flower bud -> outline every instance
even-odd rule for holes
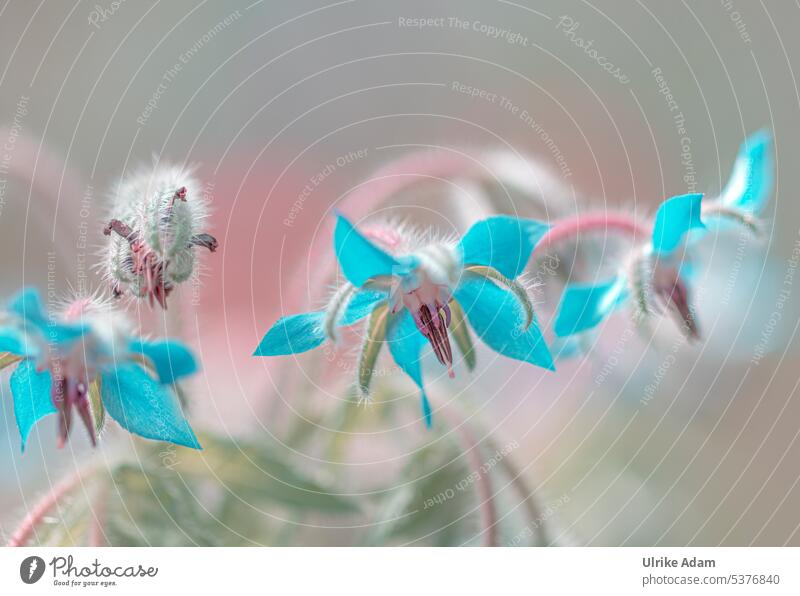
[[[146,298],[152,306],[155,300],[165,309],[167,297],[177,285],[191,279],[196,267],[195,247],[202,246],[213,252],[217,247],[216,239],[203,231],[208,212],[208,206],[199,183],[194,177],[191,169],[167,165],[158,165],[153,169],[140,169],[120,182],[114,196],[110,220],[104,230],[110,241],[106,258],[106,274],[116,297],[128,292],[136,298]]]

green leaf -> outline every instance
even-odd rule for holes
[[[2,352],[0,355],[0,371],[15,363],[20,361],[23,357],[7,352]]]
[[[105,423],[105,409],[101,397],[101,380],[100,376],[97,376],[94,381],[90,383],[88,392],[90,409],[96,434],[99,435],[103,428]]]
[[[175,469],[179,473],[190,475],[211,475],[235,487],[235,492],[245,498],[264,500],[293,509],[338,514],[359,512],[359,508],[352,498],[338,494],[303,474],[297,466],[287,463],[293,455],[291,451],[276,443],[257,444],[243,441],[234,441],[212,436],[205,436],[200,439],[204,447],[202,455],[184,457]]]
[[[449,331],[464,358],[466,364],[469,371],[473,371],[476,364],[476,356],[470,332],[463,310],[458,302],[454,300],[450,302],[451,316],[451,323]]]
[[[370,383],[375,370],[375,365],[386,336],[388,305],[382,304],[374,309],[369,319],[366,337],[359,360],[358,378],[360,395],[365,398],[369,396],[370,392]]]
[[[300,544],[300,530],[318,524],[344,525],[342,521],[332,521],[337,515],[352,518],[361,512],[355,500],[310,477],[292,457],[292,453],[278,443],[257,443],[204,435],[204,451],[145,441],[137,442],[135,460],[118,463],[109,470],[95,471],[81,484],[59,500],[57,513],[37,531],[37,540],[44,545],[84,545],[99,519],[104,541],[111,546],[224,546]]]
[[[471,511],[475,508],[474,485],[467,482],[471,473],[459,449],[446,441],[439,441],[420,450],[410,458],[400,476],[405,482],[385,496],[372,534],[366,541],[373,545],[409,544],[431,546],[449,546],[469,543],[478,533],[477,516]]]
[[[113,546],[218,546],[225,531],[224,527],[209,516],[196,487],[184,482],[167,468],[143,468],[134,464],[122,464],[111,473],[110,484],[114,491],[106,500],[106,518],[104,529],[109,544]]]

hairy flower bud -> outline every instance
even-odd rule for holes
[[[148,299],[151,305],[156,301],[165,309],[167,297],[176,285],[189,280],[196,269],[195,247],[202,246],[213,252],[217,247],[217,240],[202,230],[208,214],[208,206],[199,183],[194,177],[191,169],[168,165],[158,165],[153,169],[140,169],[120,182],[114,196],[110,220],[103,232],[111,238],[105,264],[106,274],[116,297],[128,291],[135,297]]]

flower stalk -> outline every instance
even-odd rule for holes
[[[577,239],[582,235],[597,232],[617,232],[637,238],[647,237],[648,230],[634,218],[622,214],[610,213],[599,213],[582,215],[556,221],[542,239],[535,249],[542,250],[549,245],[568,240]]]
[[[30,511],[12,534],[7,544],[8,547],[21,547],[26,546],[36,532],[37,529],[51,510],[58,505],[59,501],[75,489],[83,480],[89,474],[90,470],[83,470],[61,481],[46,495]]]
[[[482,546],[493,547],[499,545],[498,536],[498,522],[497,509],[494,497],[494,490],[492,480],[488,473],[481,473],[482,463],[479,446],[470,430],[465,423],[458,428],[465,444],[467,457],[473,470],[478,471],[478,478],[476,482],[476,489],[479,502],[479,507],[481,526]]]
[[[449,425],[455,428],[461,442],[464,454],[473,473],[477,474],[477,479],[475,483],[481,532],[482,546],[493,547],[499,545],[498,534],[498,519],[493,482],[488,473],[482,473],[484,463],[481,459],[481,452],[479,442],[475,437],[468,425],[468,421],[459,415],[455,414],[453,410],[444,410],[443,414]]]

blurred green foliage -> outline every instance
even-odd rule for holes
[[[345,454],[358,433],[351,432],[362,418],[352,403],[345,400],[322,416],[326,423],[342,430],[319,441],[313,430],[322,419],[300,417],[293,423],[282,443],[275,439],[241,440],[209,434],[201,435],[202,452],[153,442],[141,442],[135,456],[90,473],[63,498],[35,532],[35,544],[54,546],[96,544],[118,546],[226,546],[335,544],[367,546],[388,545],[419,545],[442,546],[483,544],[486,533],[481,526],[480,502],[473,460],[466,456],[457,434],[442,421],[426,434],[424,443],[412,448],[385,480],[385,486],[354,488],[353,478],[345,474],[331,474],[322,479],[312,469],[289,463],[301,460],[293,450],[301,448],[329,461]],[[486,472],[496,492],[490,504],[495,510],[499,540],[504,544],[525,525],[529,509],[510,496],[511,477],[503,465]],[[369,410],[369,417],[393,417],[395,408],[390,404]],[[479,454],[488,462],[494,446],[484,445]]]

